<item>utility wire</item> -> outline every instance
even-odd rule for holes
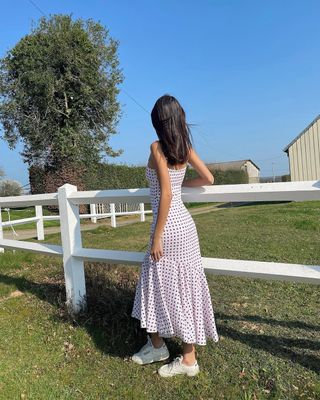
[[[129,94],[126,90],[122,88],[122,91],[130,98],[143,110],[144,110],[149,116],[150,112],[136,100],[135,99],[134,97]]]
[[[204,140],[205,143],[203,145],[212,149],[216,151],[208,141],[209,140],[207,139],[212,140],[212,138],[194,125],[193,124],[194,129],[196,129],[200,134]],[[123,88],[122,87],[122,91],[135,103],[144,111],[149,115],[151,113],[139,102],[129,93]],[[28,0],[29,3],[43,15],[46,16],[48,15],[32,0]],[[261,162],[268,161],[274,159],[282,158],[284,156],[278,156],[276,157],[272,157],[267,159],[261,160],[254,160],[257,162]],[[233,154],[229,153],[228,153],[224,151],[223,153],[234,158],[239,158]]]
[[[36,9],[44,16],[48,16],[47,15],[33,0],[28,0],[29,3]]]
[[[267,159],[261,159],[255,161],[264,162],[269,161],[275,159],[277,159],[285,157],[285,153],[284,155],[271,157]]]
[[[207,139],[212,140],[212,138],[206,133],[202,130],[201,130],[194,124],[193,123],[193,128],[199,132],[199,133],[202,137],[203,141],[202,145],[215,151],[217,150],[207,141],[209,140]],[[144,111],[149,115],[149,111],[139,102],[130,94],[124,89],[122,89],[125,94],[132,100]],[[263,162],[264,161],[268,161],[274,159],[282,158],[284,156],[276,156],[267,159],[261,160],[255,160],[256,162],[259,161]],[[224,151],[223,154],[227,155],[235,159],[238,159],[239,157],[233,154]],[[243,158],[241,159],[245,159],[247,158]],[[218,141],[216,140],[213,139],[215,141]]]
[[[204,140],[204,141],[203,145],[207,148],[211,148],[211,149],[216,151],[216,149],[214,149],[210,143],[209,144],[206,138],[212,139],[210,137],[210,136],[205,133],[197,128],[194,124],[193,126],[195,130],[196,129],[200,134]],[[149,115],[150,113],[147,109],[130,94],[124,89],[122,87],[123,92],[133,101],[144,111]],[[229,153],[223,152],[225,154],[234,158],[238,158],[238,157],[234,155]]]
[[[212,149],[216,151],[217,150],[212,147],[212,144],[208,143],[208,139],[211,140],[213,139],[207,134],[201,130],[194,124],[193,123],[193,128],[197,130],[200,134],[204,140],[204,141],[203,145]],[[149,115],[150,112],[139,102],[130,94],[124,89],[122,87],[123,92],[133,101],[144,111]],[[277,156],[275,157],[270,158],[263,160],[254,160],[257,161],[268,161],[274,159],[281,158],[284,156]],[[224,151],[224,154],[234,158],[235,159],[239,158],[239,157],[235,155]]]

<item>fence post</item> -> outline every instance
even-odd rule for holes
[[[0,240],[3,239],[3,232],[2,221],[1,206],[0,208]],[[4,248],[1,248],[0,246],[0,253],[4,253]]]
[[[43,214],[43,210],[42,205],[36,205],[35,208],[36,213],[36,217],[39,218],[39,219],[36,224],[37,234],[37,239],[40,240],[44,240],[44,229]]]
[[[140,213],[141,213],[140,216],[140,221],[143,222],[145,221],[144,205],[144,204],[145,203],[139,203]]]
[[[79,206],[72,203],[68,198],[69,195],[77,191],[77,187],[70,184],[65,184],[58,188],[58,199],[60,215],[61,238],[63,250],[63,260],[67,302],[66,302],[68,310],[71,314],[75,314],[81,311],[86,311],[87,307],[86,290],[85,283],[84,264],[83,260],[73,257],[74,250],[82,248],[82,244],[79,211]]]
[[[110,203],[110,207],[111,219],[111,225],[112,227],[116,227],[116,222],[115,207],[115,203]]]
[[[96,211],[96,204],[94,203],[95,204],[90,204],[90,214],[94,214],[98,213]],[[91,222],[93,223],[97,223],[97,217],[95,216],[96,217],[91,217]]]

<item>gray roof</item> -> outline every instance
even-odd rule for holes
[[[249,159],[244,159],[246,160],[239,160],[223,162],[207,163],[205,163],[208,168],[213,168],[224,170],[230,169],[237,170],[241,168],[246,162],[251,162],[259,171],[260,169],[253,161]]]
[[[311,126],[315,124],[320,118],[320,113],[307,127],[292,140],[283,150],[284,152],[288,152],[289,147],[295,143],[301,136],[309,130]]]

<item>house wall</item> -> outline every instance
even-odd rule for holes
[[[242,168],[246,168],[249,178],[249,183],[258,183],[260,179],[260,171],[255,167],[257,166],[253,165],[250,161],[246,161],[248,162],[245,162]]]
[[[291,181],[301,181],[316,180],[320,179],[320,120],[318,119],[306,132],[289,147],[289,167],[290,169]]]

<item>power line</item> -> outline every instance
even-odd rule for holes
[[[269,161],[275,159],[277,159],[285,157],[285,155],[281,155],[283,156],[279,156],[271,157],[267,159],[260,159],[255,161],[258,161],[262,162]]]
[[[204,141],[203,145],[210,148],[215,151],[217,150],[211,146],[213,145],[209,143],[208,144],[208,139],[211,140],[213,139],[207,134],[198,128],[197,127],[197,126],[193,124],[193,128],[197,130],[204,140]],[[132,100],[144,111],[149,115],[150,113],[147,109],[130,94],[124,89],[122,87],[123,92]],[[239,157],[233,154],[224,151],[223,154],[227,155],[236,159],[239,158]],[[279,157],[275,157],[264,160],[254,160],[257,161],[266,161],[277,158],[280,158],[281,156]]]
[[[28,2],[42,14],[42,15],[47,16],[47,15],[36,3],[32,0],[28,0]]]
[[[217,151],[212,145],[212,144],[208,142],[208,139],[211,140],[213,139],[207,134],[195,126],[194,125],[194,129],[196,129],[199,133],[205,140],[206,141],[205,146],[210,148],[211,149],[215,151]],[[234,159],[238,159],[239,157],[235,155],[225,151],[222,152],[222,153],[228,156],[233,158]],[[216,141],[214,138],[213,141]],[[243,156],[242,159],[244,159]]]
[[[204,140],[204,141],[203,145],[207,148],[209,147],[215,151],[217,150],[212,147],[212,144],[208,143],[207,138],[211,139],[210,136],[205,133],[197,128],[194,124],[193,126],[195,130],[196,129],[202,137]],[[143,110],[149,115],[150,113],[147,109],[130,94],[124,89],[122,89],[125,94],[132,100]],[[233,154],[225,152],[222,152],[225,154],[234,158],[239,158]]]
[[[143,106],[131,95],[124,89],[122,89],[126,95],[132,99],[139,107],[149,114],[149,111]],[[207,138],[212,141],[212,138],[207,134],[198,128],[197,127],[194,123],[193,126],[193,128],[197,130],[202,136],[205,140],[206,142]],[[282,158],[286,155],[282,155],[280,156],[276,156],[265,159],[259,159],[257,160],[255,159],[256,162],[264,162],[276,159]],[[224,151],[223,153],[234,158],[238,158],[240,157],[236,156],[235,155]],[[204,142],[204,146],[209,147],[214,150],[217,150],[213,148],[211,144],[208,143],[208,140],[205,144]]]
[[[144,110],[149,116],[150,112],[136,100],[135,99],[134,97],[129,94],[126,90],[122,88],[123,92],[130,98],[143,110]]]
[[[198,129],[194,124],[193,127],[197,130],[204,140],[205,143],[203,145],[215,151],[216,151],[208,141],[208,139],[211,140],[213,139],[203,131]],[[122,87],[123,92],[136,104],[145,112],[149,115],[150,113],[147,109],[130,94],[123,88]],[[28,0],[29,3],[43,15],[46,16],[48,15],[32,0]],[[282,156],[278,156],[276,157],[272,157],[267,159],[261,160],[254,160],[257,162],[262,162],[280,158],[284,157]],[[224,151],[223,154],[230,156],[234,158],[240,158],[232,154]]]
[[[208,142],[208,139],[212,141],[212,137],[211,137],[206,133],[202,130],[199,129],[195,124],[191,124],[194,129],[198,131],[198,133],[202,136],[198,136],[198,139],[202,137],[203,141],[202,145],[215,151],[218,151],[214,148],[212,144]],[[149,115],[149,111],[143,106],[131,95],[124,89],[122,89],[127,96],[131,99],[142,109]],[[221,153],[224,154],[235,159],[239,159],[239,158],[243,159],[247,159],[247,157],[242,157],[242,158],[228,152],[224,151]]]

